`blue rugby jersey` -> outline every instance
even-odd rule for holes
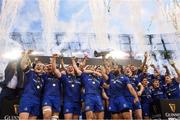
[[[46,74],[47,76],[44,83],[45,83],[44,86],[44,96],[60,96],[60,85],[59,82],[60,84],[60,79],[55,76],[56,75],[50,74]]]
[[[129,90],[125,88],[127,88],[127,84],[130,84],[130,82],[128,78],[124,75],[120,75],[116,76],[112,73],[109,73],[108,77],[109,75],[109,86],[110,84],[109,91],[110,97],[114,97],[123,96],[125,95],[123,94]]]
[[[43,86],[44,84],[44,80],[46,79],[46,75],[44,74],[38,74],[32,70],[27,70],[29,71],[25,72],[26,81],[25,82],[24,88],[23,95],[32,95],[37,97],[41,97],[42,93]]]
[[[148,87],[144,87],[144,91],[142,92],[141,99],[141,103],[151,103],[152,101],[152,95],[151,97],[152,92],[150,88]]]
[[[180,98],[180,92],[179,83],[174,79],[173,78],[172,83],[165,85],[164,86],[166,94],[169,99],[176,99]]]
[[[63,87],[64,95],[64,99],[65,103],[67,101],[72,101],[79,102],[81,99],[81,78],[79,76],[75,76],[68,74],[64,75],[62,75],[61,78],[62,83]]]
[[[130,82],[130,83],[133,87],[136,92],[138,91],[138,85],[140,82],[140,81],[137,75],[130,77],[128,77]],[[128,89],[129,88],[125,88],[127,89],[125,93],[123,94],[127,97],[134,97],[130,92]]]
[[[152,94],[152,98],[153,100],[166,99],[167,97],[165,91],[163,87],[158,87],[160,88],[154,88],[152,89],[152,93],[151,96]]]
[[[83,73],[81,74],[82,84],[85,89],[85,95],[88,94],[95,94],[101,96],[101,87],[102,87],[104,83],[104,79],[103,81],[102,77],[98,77],[88,73]]]

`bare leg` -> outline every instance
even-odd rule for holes
[[[19,114],[19,120],[28,120],[29,118],[29,113],[25,112],[23,112]]]
[[[72,120],[73,118],[73,114],[71,113],[66,113],[65,115],[64,113],[64,118],[67,120]]]
[[[50,106],[45,106],[41,109],[43,109],[43,119],[48,120],[50,120],[52,116],[52,110]]]
[[[100,119],[100,120],[104,119],[104,112],[102,111],[103,112],[98,112],[94,113],[96,114],[96,119]]]
[[[92,111],[87,111],[86,114],[86,119],[89,120],[93,120],[94,115]]]

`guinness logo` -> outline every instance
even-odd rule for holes
[[[175,112],[176,110],[176,104],[169,104],[169,106],[172,112]]]

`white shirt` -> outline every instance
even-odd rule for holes
[[[16,73],[8,84],[7,87],[12,89],[16,89],[17,83],[17,78]]]

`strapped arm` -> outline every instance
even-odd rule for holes
[[[144,86],[140,83],[137,85],[140,86],[140,90],[138,92],[138,96],[141,96],[143,91],[144,91]]]

